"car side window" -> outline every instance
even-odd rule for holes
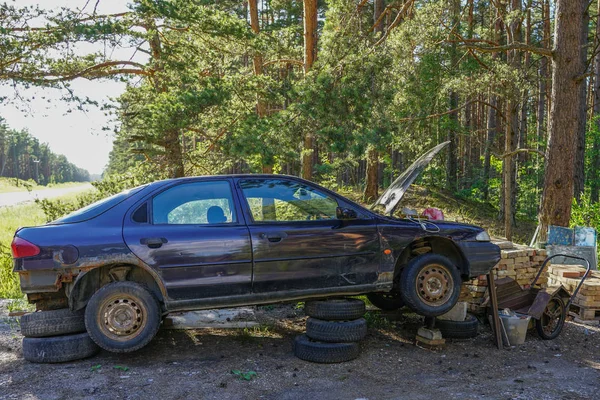
[[[231,223],[236,222],[235,209],[230,184],[226,181],[208,181],[181,184],[168,189],[154,197],[152,201],[153,224],[193,224],[205,225]]]
[[[247,201],[254,222],[271,222],[323,220],[336,219],[336,210],[338,204],[336,199],[314,188],[296,181],[280,179],[250,179],[239,182],[242,192]]]

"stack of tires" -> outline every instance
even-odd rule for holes
[[[92,340],[87,333],[84,320],[84,309],[73,313],[68,308],[48,311],[40,311],[23,315],[20,322],[21,326],[21,332],[24,337],[23,342],[23,356],[28,361],[36,363],[54,363],[72,361],[89,357],[98,353],[100,349]]]
[[[360,352],[360,347],[358,342],[364,338],[367,332],[367,324],[363,316],[365,312],[365,304],[361,299],[342,299],[320,300],[305,302],[305,312],[309,317],[306,324],[306,334],[300,335],[295,338],[293,346],[294,354],[302,360],[319,363],[336,363],[348,361],[357,358]]]

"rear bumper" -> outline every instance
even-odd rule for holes
[[[496,245],[490,242],[466,241],[457,243],[463,253],[469,265],[469,277],[474,277],[486,274],[498,263],[501,257],[500,248]]]

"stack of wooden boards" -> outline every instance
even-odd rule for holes
[[[547,256],[546,250],[536,249],[506,241],[496,243],[501,249],[501,259],[497,265],[493,268],[494,278],[498,279],[506,277],[514,278],[521,287],[526,288],[530,285]],[[488,285],[486,275],[482,275],[474,279],[466,282],[462,285],[460,300],[469,303],[468,309],[471,313],[481,314],[485,312]],[[544,286],[548,285],[548,269],[539,278],[537,284]]]
[[[593,325],[600,325],[600,271],[592,271],[589,276],[585,279],[579,291],[573,300],[572,304],[569,311],[569,315],[573,316],[575,322]],[[553,265],[549,267],[550,278],[549,285],[554,286],[563,285],[570,293],[574,292],[581,279],[585,273],[585,268],[579,265]]]

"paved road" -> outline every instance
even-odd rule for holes
[[[36,190],[29,192],[18,192],[0,193],[0,207],[6,206],[10,206],[34,201],[36,197],[41,199],[59,197],[71,193],[79,192],[93,188],[91,184],[87,183],[78,186],[63,188]]]

